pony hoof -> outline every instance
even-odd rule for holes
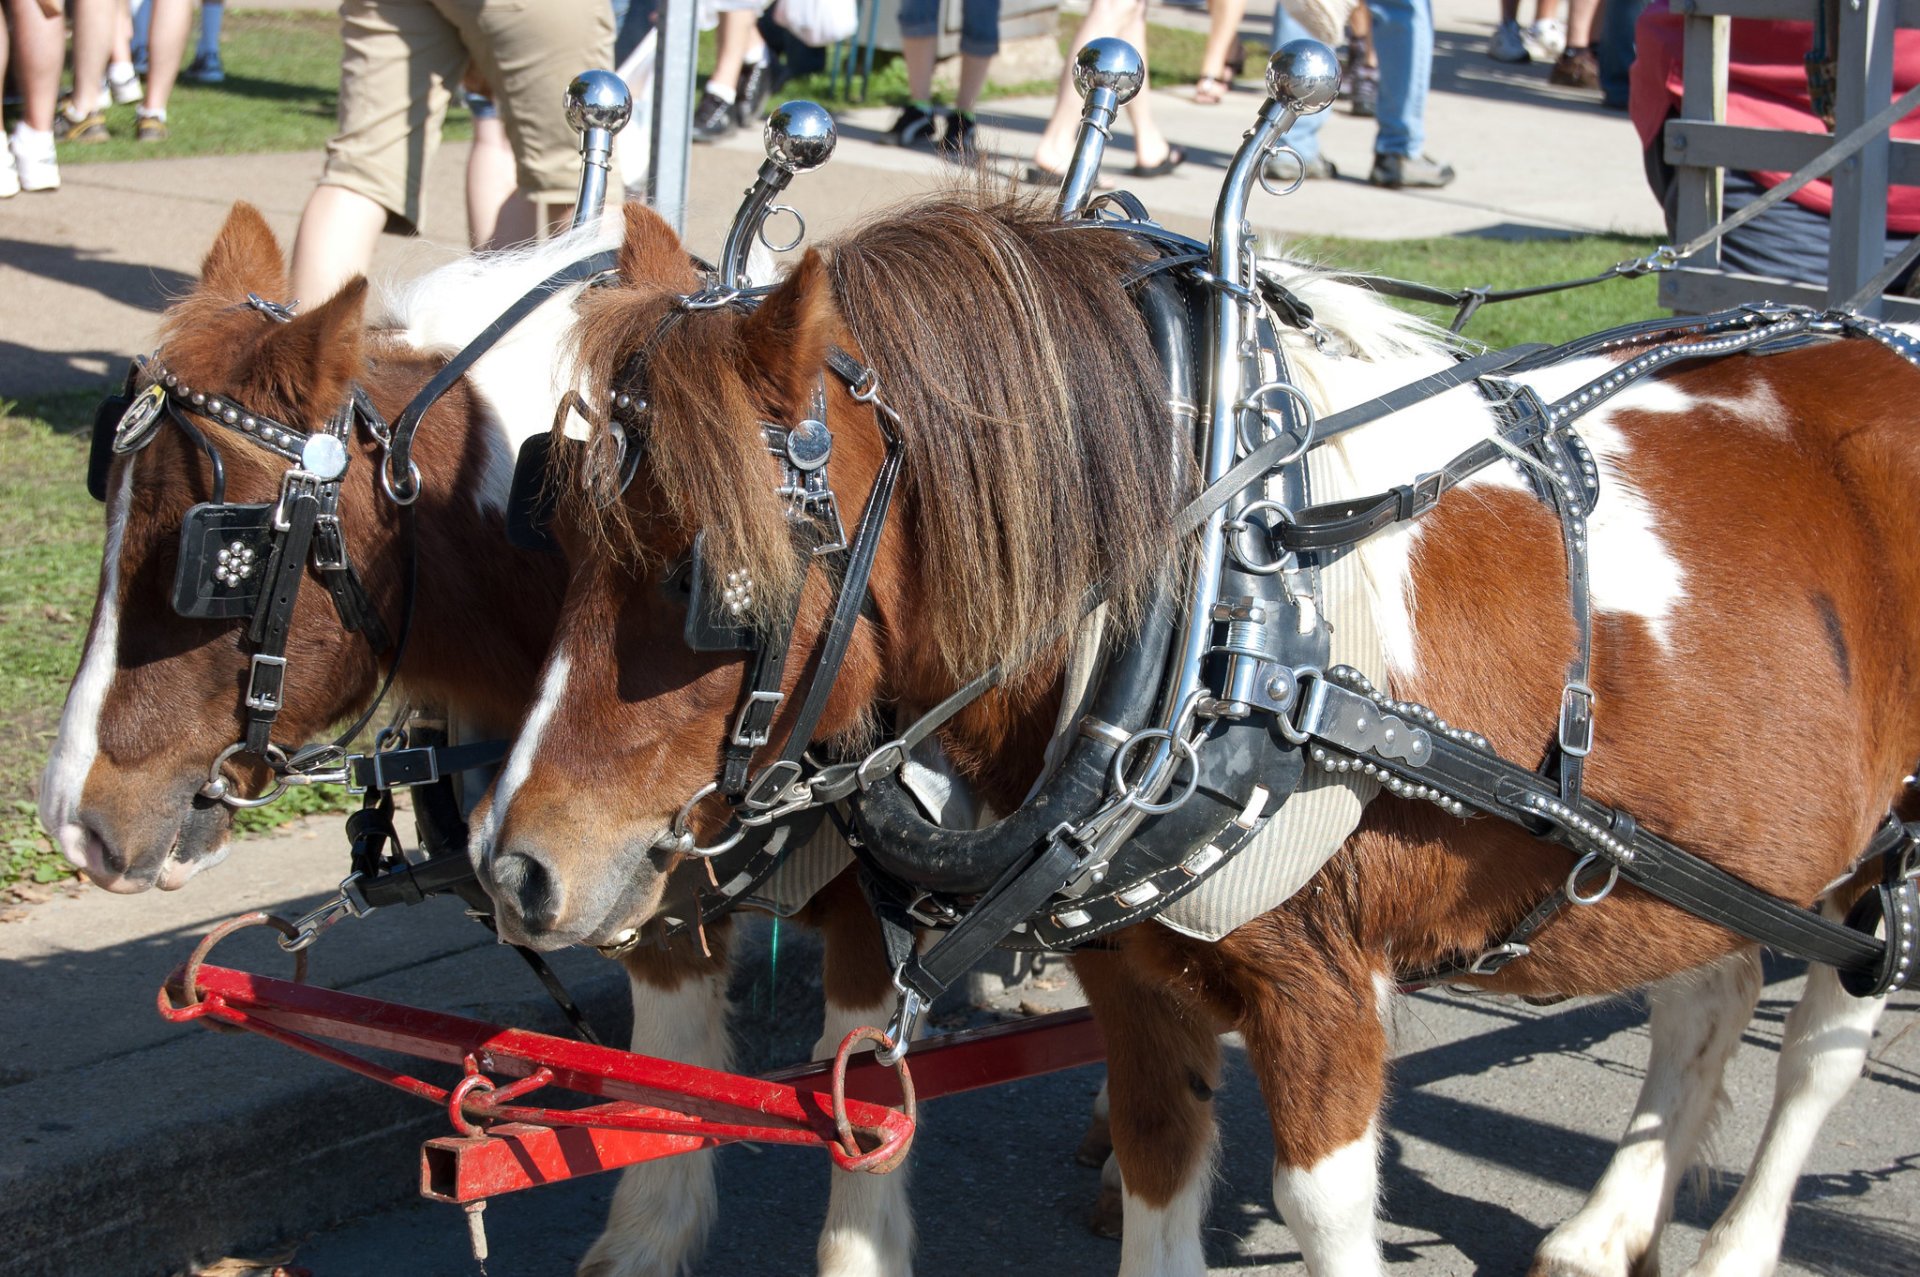
[[[1102,1168],[1113,1150],[1109,1128],[1106,1122],[1096,1121],[1086,1131],[1074,1155],[1074,1160],[1081,1166],[1096,1169]]]
[[[1087,1219],[1088,1228],[1094,1235],[1114,1239],[1122,1238],[1124,1209],[1122,1191],[1115,1186],[1103,1185]]]

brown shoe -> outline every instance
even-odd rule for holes
[[[169,136],[167,121],[162,117],[141,115],[137,120],[137,141],[145,143],[157,143],[167,141]]]
[[[86,116],[77,118],[64,110],[57,111],[53,129],[56,142],[65,143],[100,143],[110,140],[103,112],[97,110]]]
[[[1549,81],[1553,85],[1586,89],[1599,89],[1599,72],[1596,57],[1590,49],[1567,50],[1559,56],[1550,72]]]

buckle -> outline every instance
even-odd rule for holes
[[[374,752],[370,757],[372,776],[372,787],[380,791],[436,783],[441,777],[437,752],[433,747],[423,746]]]
[[[739,711],[730,738],[730,743],[735,746],[753,749],[763,746],[769,741],[769,730],[773,716],[771,708],[777,706],[784,698],[783,692],[754,690],[750,692],[748,698]],[[751,722],[755,712],[762,704],[769,707],[766,723],[756,729]]]
[[[1432,471],[1420,475],[1410,484],[1399,489],[1401,496],[1400,521],[1406,521],[1418,517],[1434,507],[1440,499],[1444,477],[1444,471]]]
[[[804,772],[800,763],[786,760],[775,760],[755,776],[741,799],[742,806],[758,810],[770,809],[782,800]]]
[[[1530,947],[1524,943],[1506,942],[1482,952],[1466,967],[1466,973],[1473,975],[1494,975],[1515,959],[1526,956],[1531,952]]]
[[[247,693],[243,703],[247,709],[265,712],[277,712],[281,707],[286,661],[284,657],[254,654],[250,661]]]
[[[345,571],[348,565],[344,540],[337,515],[323,514],[316,517],[311,553],[312,565],[317,571]]]
[[[1590,686],[1581,681],[1570,681],[1563,690],[1557,737],[1559,746],[1563,753],[1572,757],[1583,758],[1591,752],[1593,740],[1593,707],[1595,696]]]

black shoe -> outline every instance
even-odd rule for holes
[[[1404,156],[1387,153],[1376,153],[1368,181],[1374,185],[1394,189],[1409,187],[1438,188],[1448,185],[1456,175],[1451,167],[1428,156]]]
[[[694,109],[691,132],[694,141],[709,142],[717,140],[725,136],[737,127],[734,111],[735,104],[721,99],[708,90],[703,92]]]
[[[973,165],[977,160],[977,122],[961,115],[957,111],[945,114],[943,132],[936,147],[945,159],[964,165]]]
[[[734,113],[737,123],[743,127],[751,126],[762,116],[771,93],[775,76],[775,67],[771,48],[763,49],[763,60],[744,65],[738,82]]]
[[[934,114],[910,103],[882,139],[886,144],[904,147],[911,147],[935,142],[937,118]]]

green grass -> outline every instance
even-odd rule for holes
[[[1623,260],[1645,256],[1656,242],[1620,236],[1589,236],[1558,240],[1502,240],[1459,237],[1391,241],[1347,240],[1330,237],[1291,241],[1290,253],[1335,267],[1449,287],[1489,285],[1496,289],[1539,284],[1599,274]],[[1663,313],[1657,303],[1656,279],[1614,280],[1581,289],[1483,307],[1468,324],[1465,335],[1495,348],[1527,342],[1562,342],[1604,328]],[[1409,304],[1407,308],[1444,324],[1453,318],[1449,309]]]
[[[170,136],[166,142],[142,144],[134,140],[135,106],[108,107],[107,122],[114,139],[106,143],[61,145],[61,163],[321,149],[335,131],[341,55],[338,14],[323,12],[241,12],[229,13],[223,26],[222,57],[227,76],[223,85],[203,86],[182,80],[177,83],[167,107]],[[471,119],[458,104],[450,111],[443,137],[453,139],[471,137]]]
[[[104,524],[101,508],[85,491],[87,436],[96,395],[77,393],[42,398],[24,406],[0,400],[0,890],[18,881],[46,883],[73,876],[39,827],[34,805],[39,773],[51,744],[69,681],[78,663],[96,593]],[[235,826],[243,832],[260,831],[312,812],[346,810],[352,801],[342,788],[328,786],[295,790],[270,807],[237,813]]]

